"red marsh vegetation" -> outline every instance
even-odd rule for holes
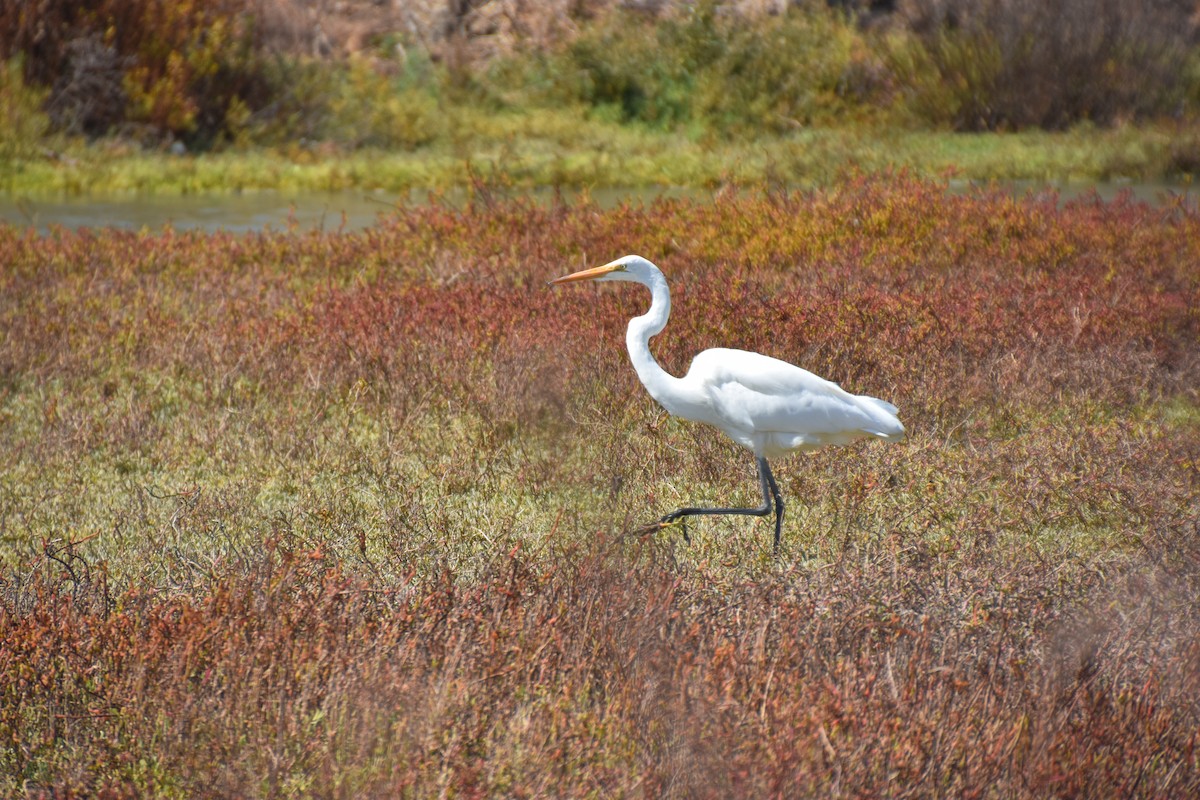
[[[0,227],[0,785],[4,794],[49,797],[769,796],[1182,797],[1200,792],[1200,530],[1200,217],[1187,206],[948,194],[942,186],[898,178],[854,179],[821,193],[741,195],[610,209],[491,200],[399,210],[364,232],[230,234],[97,230],[36,235]],[[781,559],[771,560],[769,525],[753,519],[696,521],[689,546],[671,532],[639,539],[628,532],[684,502],[753,500],[753,463],[718,433],[664,417],[639,387],[623,351],[623,322],[648,302],[637,290],[551,291],[545,280],[634,251],[656,261],[673,281],[675,318],[652,346],[672,372],[702,348],[724,344],[766,352],[898,405],[911,437],[899,446],[857,445],[781,462],[775,472],[790,502]]]

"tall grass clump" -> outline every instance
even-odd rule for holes
[[[7,63],[0,63],[0,106],[5,109],[5,122],[0,127],[0,164],[5,164],[7,169],[15,169],[14,161],[36,157],[39,147],[45,146],[51,126],[50,119],[44,111],[45,93],[27,85],[22,76],[22,66],[19,58]]]
[[[995,130],[1034,127],[1057,129],[1085,121],[1102,125],[1131,120],[1175,115],[1194,103],[1197,87],[1196,21],[1192,4],[1168,2],[1127,3],[1116,0],[1073,0],[1047,4],[1032,0],[912,0],[901,5],[907,31],[889,51],[889,67],[906,91],[908,107],[923,121],[962,130]]]
[[[168,230],[0,231],[0,794],[7,796],[832,796],[1075,796],[1188,797],[1199,791],[1200,471],[1200,217],[1191,205],[948,193],[944,185],[896,177],[850,178],[833,189],[618,206],[509,202],[480,190],[469,204],[402,207],[362,232],[197,233]],[[753,461],[719,433],[668,417],[643,393],[621,347],[625,322],[648,302],[635,291],[550,290],[544,280],[634,250],[658,262],[673,281],[674,319],[652,346],[665,368],[680,374],[698,349],[726,345],[763,351],[897,404],[911,436],[903,444],[829,449],[781,464],[776,475],[789,502],[782,557],[772,560],[770,527],[758,520],[698,519],[686,544],[674,529],[643,536],[640,525],[682,504],[754,500]]]
[[[263,71],[275,91],[271,103],[253,112],[247,108],[234,131],[237,143],[284,147],[327,145],[349,150],[369,148],[411,151],[449,134],[440,96],[440,78],[432,66],[413,57],[402,69],[387,69],[358,56],[336,66],[310,59],[273,58]]]

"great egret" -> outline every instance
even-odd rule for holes
[[[655,264],[639,256],[629,255],[599,267],[580,271],[551,281],[552,285],[581,281],[623,281],[640,283],[652,291],[650,311],[629,321],[626,343],[633,366],[649,394],[672,415],[713,425],[755,454],[764,504],[755,508],[728,508],[682,507],[660,518],[660,526],[694,515],[743,515],[766,516],[775,511],[774,549],[777,555],[780,547],[784,502],[766,459],[872,437],[890,442],[902,440],[906,432],[892,404],[873,397],[849,394],[836,384],[787,362],[752,352],[722,348],[705,350],[694,358],[686,375],[679,379],[662,370],[649,350],[649,340],[663,330],[670,314],[670,295],[665,277]]]

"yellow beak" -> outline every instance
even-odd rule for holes
[[[589,280],[593,280],[615,271],[619,271],[624,269],[624,265],[613,262],[605,265],[573,273],[550,281],[551,284],[555,285],[578,281]]]

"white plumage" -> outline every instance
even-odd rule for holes
[[[655,265],[640,256],[630,255],[596,268],[574,273],[552,281],[557,284],[583,280],[637,282],[649,287],[653,297],[649,312],[630,321],[626,339],[631,361],[643,385],[655,400],[673,415],[715,426],[756,455],[765,504],[757,508],[682,508],[663,517],[660,523],[669,523],[695,514],[748,514],[764,516],[776,510],[775,547],[779,548],[784,503],[766,460],[830,445],[843,445],[866,437],[898,442],[906,435],[894,405],[874,397],[850,394],[836,384],[792,364],[756,353],[734,349],[714,348],[697,354],[684,378],[673,377],[659,366],[649,350],[649,340],[663,330],[670,315],[670,296],[665,277]]]
[[[874,437],[893,441],[904,437],[904,428],[895,415],[896,407],[875,398],[850,394],[834,383],[786,362],[756,353],[739,350],[718,348],[705,351],[695,357],[683,381],[703,388],[709,399],[706,405],[678,415],[713,425],[759,456],[777,458],[799,450],[813,450],[828,445],[846,444],[860,438]]]

